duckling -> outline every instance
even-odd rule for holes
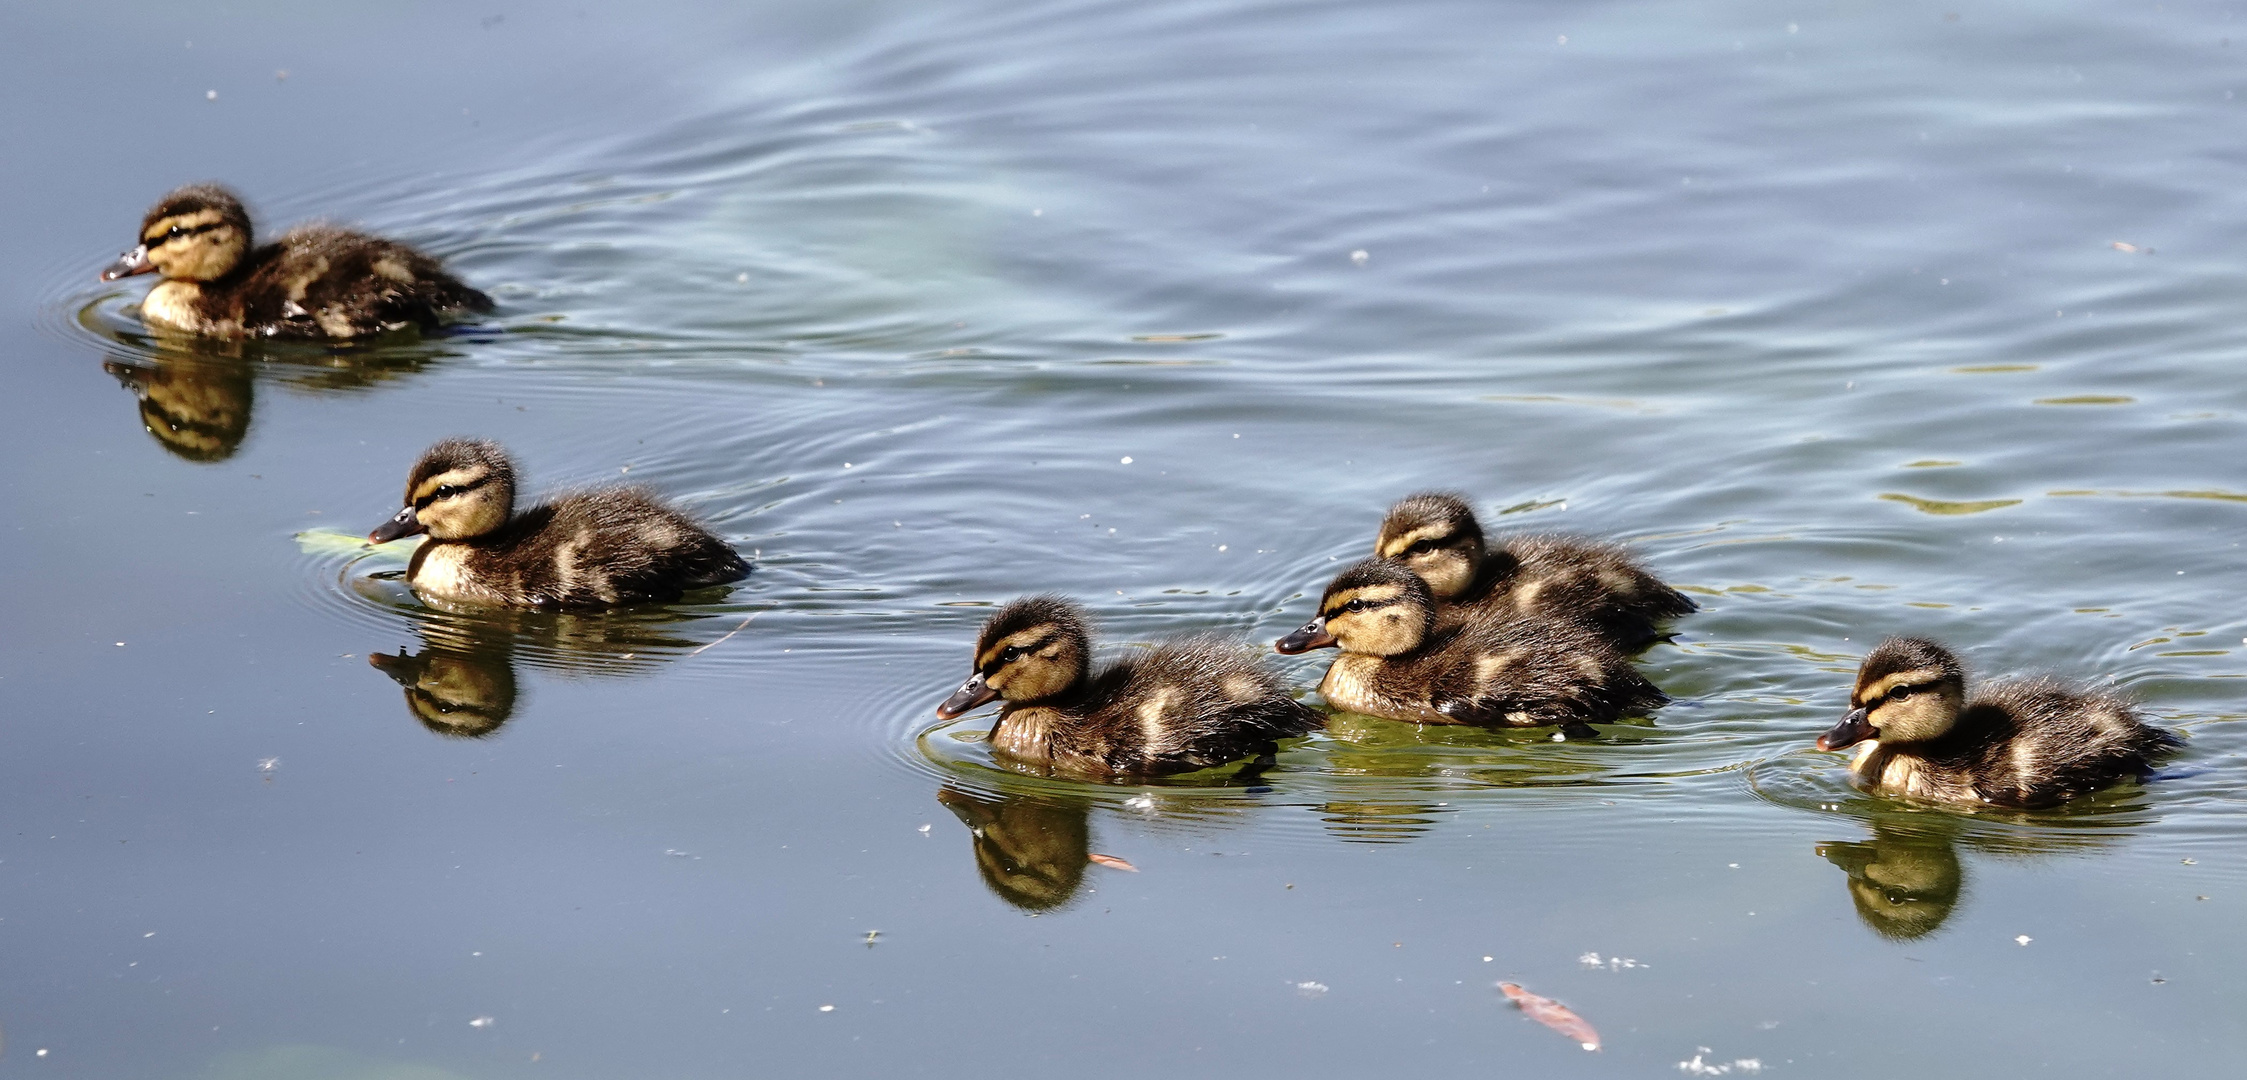
[[[1058,771],[1096,777],[1161,775],[1205,768],[1272,751],[1275,740],[1309,733],[1321,725],[1321,716],[1287,695],[1279,679],[1251,658],[1243,644],[1210,635],[1175,639],[1092,671],[1088,619],[1080,607],[1058,596],[1035,596],[1016,600],[990,616],[979,633],[972,677],[937,708],[938,718],[953,719],[996,698],[1005,702],[987,739],[1005,755]]]
[[[1448,624],[1439,624],[1433,593],[1422,578],[1399,562],[1375,557],[1346,568],[1325,590],[1316,619],[1276,642],[1277,651],[1292,655],[1327,646],[1343,650],[1320,684],[1320,692],[1339,709],[1416,723],[1519,727],[1558,725],[1566,737],[1590,737],[1590,722],[1608,722],[1661,705],[1669,699],[1637,672],[1622,653],[1584,624],[1566,619],[1523,619],[1473,612]]]
[[[1382,522],[1374,554],[1397,561],[1420,576],[1438,601],[1439,625],[1474,611],[1493,611],[1522,617],[1579,619],[1590,623],[1619,648],[1634,652],[1656,641],[1658,622],[1694,612],[1698,605],[1648,572],[1621,546],[1562,534],[1511,534],[1488,542],[1467,500],[1454,493],[1426,492],[1406,497],[1391,508]]]
[[[415,590],[442,599],[484,605],[551,608],[609,607],[641,601],[676,599],[682,592],[737,581],[751,572],[748,564],[726,543],[643,489],[618,487],[571,493],[515,515],[515,467],[503,449],[490,441],[450,438],[431,447],[413,467],[405,493],[405,508],[367,537],[376,545],[425,532],[431,538],[414,553],[406,577]]]
[[[251,421],[254,396],[252,374],[246,362],[229,358],[165,357],[145,361],[119,354],[104,362],[103,369],[135,394],[144,428],[169,452],[186,460],[203,463],[222,461],[232,456],[243,442]]]
[[[1089,864],[1089,805],[1083,801],[1036,796],[1002,795],[990,799],[946,786],[937,792],[938,801],[953,812],[970,831],[976,865],[987,887],[1007,902],[1023,910],[1037,912],[1063,908],[1074,898]]]
[[[1863,660],[1850,700],[1851,712],[1815,743],[1821,751],[1858,747],[1851,763],[1852,778],[1864,788],[1939,802],[2030,808],[2048,806],[2150,771],[2153,759],[2181,745],[2178,735],[2145,722],[2132,702],[2115,693],[2075,688],[2048,677],[1987,685],[1969,701],[1962,665],[1946,647],[1927,639],[1889,638]]]
[[[220,338],[267,337],[348,339],[413,326],[432,330],[449,318],[492,310],[492,299],[443,270],[438,261],[404,244],[325,224],[300,225],[269,244],[254,247],[251,221],[238,196],[216,184],[197,184],[173,190],[144,215],[139,244],[100,274],[103,282],[154,271],[164,278],[141,302],[141,318],[153,326]]]

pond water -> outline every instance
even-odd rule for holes
[[[272,1078],[1469,1073],[1555,1076],[2217,1073],[2247,1050],[2245,617],[2239,609],[2247,387],[2238,376],[2247,288],[2247,24],[2226,4],[928,2],[336,8],[118,0],[0,12],[12,233],[0,274],[5,613],[0,615],[0,1072],[22,1076]],[[988,604],[1045,589],[1082,599],[1112,652],[1177,631],[1226,630],[1266,643],[1297,625],[1396,496],[1431,486],[1470,492],[1489,524],[1620,537],[1705,605],[1641,661],[1676,703],[1587,744],[1342,717],[1256,779],[1098,785],[1018,775],[971,742],[988,713],[937,723]],[[503,440],[539,491],[624,477],[676,495],[758,562],[750,580],[700,602],[606,616],[486,615],[424,606],[351,540],[388,516],[416,453],[460,432]],[[2190,744],[2157,780],[2041,814],[1954,815],[1854,794],[1811,740],[1837,717],[1862,651],[1899,631],[1945,637],[1982,673],[2052,671],[2125,688]],[[206,177],[237,185],[270,226],[329,216],[421,243],[500,300],[493,319],[458,334],[353,348],[181,348],[137,329],[140,282],[93,282],[161,192]],[[1505,1003],[1502,979],[1567,1003],[1603,1036],[1590,1054]],[[1308,689],[1332,654],[1272,659]]]

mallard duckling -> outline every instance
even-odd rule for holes
[[[1438,602],[1439,624],[1484,611],[1529,618],[1570,618],[1588,622],[1624,651],[1636,651],[1658,639],[1657,623],[1696,611],[1697,604],[1650,573],[1619,545],[1563,534],[1513,534],[1487,540],[1468,502],[1456,493],[1430,492],[1409,496],[1393,506],[1382,522],[1374,554],[1398,561],[1423,579]]]
[[[1566,619],[1529,619],[1478,614],[1439,626],[1432,592],[1422,578],[1396,561],[1375,558],[1346,568],[1324,591],[1316,619],[1276,642],[1277,651],[1291,655],[1329,646],[1342,649],[1319,686],[1328,702],[1343,710],[1417,723],[1518,727],[1559,725],[1570,738],[1591,736],[1590,722],[1609,722],[1663,704],[1669,699],[1634,669],[1624,655],[1584,624]]]
[[[1089,844],[1088,805],[1080,801],[1013,795],[988,798],[947,787],[939,790],[936,797],[970,829],[976,865],[987,886],[1008,903],[1027,911],[1046,911],[1063,907],[1075,896],[1088,866]]]
[[[104,369],[137,396],[144,428],[170,452],[186,460],[205,463],[225,460],[234,454],[246,436],[251,421],[254,392],[249,366],[240,360],[176,357],[142,361],[120,356],[104,361]]]
[[[2177,735],[2145,722],[2132,702],[2115,693],[2074,688],[2050,678],[2007,681],[1984,687],[1969,701],[1962,665],[1946,647],[1925,639],[1888,638],[1862,662],[1845,718],[1816,741],[1821,751],[1858,747],[1850,765],[1853,780],[1876,791],[1942,802],[2028,808],[2046,806],[2149,772],[2153,759],[2182,744]]]
[[[272,242],[254,248],[251,221],[239,198],[220,185],[198,184],[172,191],[147,212],[140,230],[141,243],[100,274],[103,281],[152,272],[164,278],[141,302],[141,317],[151,325],[212,337],[281,337],[346,339],[413,326],[431,330],[449,318],[492,310],[492,299],[446,272],[436,260],[404,244],[325,224],[301,225]]]
[[[1005,702],[987,740],[1013,758],[1069,773],[1093,776],[1149,776],[1203,769],[1272,750],[1275,740],[1306,734],[1320,727],[1321,716],[1287,695],[1279,679],[1252,658],[1244,644],[1209,635],[1173,640],[1091,670],[1088,620],[1080,607],[1057,596],[1036,596],[1015,600],[989,617],[978,636],[972,677],[937,708],[938,718],[953,719],[996,698]]]
[[[675,599],[684,591],[737,581],[751,569],[732,548],[694,521],[639,488],[615,487],[569,494],[515,514],[515,470],[504,450],[490,441],[450,438],[431,447],[414,466],[406,488],[404,509],[368,536],[376,545],[425,532],[429,537],[411,559],[406,579],[418,591],[444,599],[483,605],[554,608],[608,607],[642,601]]]

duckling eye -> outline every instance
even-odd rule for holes
[[[1360,599],[1353,599],[1344,606],[1344,610],[1348,612],[1356,612],[1364,610],[1366,605],[1364,601]]]
[[[1000,659],[1000,663],[1010,663],[1019,658],[1022,654],[1022,649],[1018,646],[1009,646],[1001,652]]]
[[[461,488],[453,485],[442,485],[434,493],[434,498],[448,498],[461,492]]]
[[[1890,702],[1902,701],[1908,698],[1915,692],[1915,687],[1908,686],[1899,686],[1891,690],[1887,696]]]

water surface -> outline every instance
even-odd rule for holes
[[[2247,1049],[2241,772],[2243,425],[2239,26],[2223,5],[956,3],[342,11],[125,1],[0,15],[14,236],[0,290],[9,372],[0,740],[0,1069],[67,1076],[300,1077],[1465,1073],[1668,1075],[1754,1062],[1772,1076],[2216,1073]],[[935,722],[988,605],[1041,589],[1082,598],[1114,651],[1183,630],[1284,634],[1401,493],[1466,490],[1491,524],[1625,538],[1705,606],[1642,661],[1676,703],[1589,744],[1343,718],[1257,776],[1101,786],[1021,775],[968,740],[989,718]],[[389,515],[419,449],[458,432],[505,441],[537,491],[624,478],[675,494],[758,562],[730,593],[608,617],[436,610],[390,579],[404,555],[347,542]],[[1862,651],[1901,631],[1948,638],[1980,672],[2055,671],[2120,686],[2191,742],[2162,778],[2049,814],[1951,815],[1854,794],[1810,740],[1834,720]],[[489,323],[445,337],[347,348],[183,346],[137,328],[138,284],[91,281],[163,189],[211,176],[239,186],[270,226],[325,215],[421,243],[501,301]],[[1569,1003],[1605,1037],[1591,1055],[1504,1005],[1501,978]],[[1327,657],[1273,658],[1308,688]]]

